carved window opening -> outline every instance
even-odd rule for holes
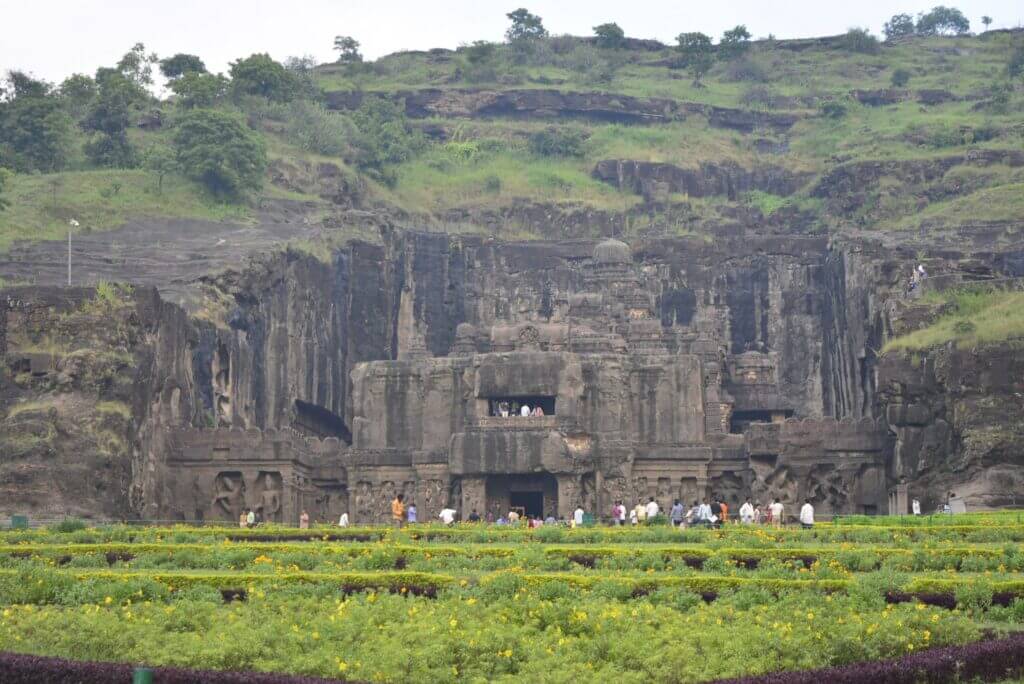
[[[730,417],[730,433],[735,434],[743,434],[748,426],[755,423],[767,423],[780,422],[792,415],[792,411],[788,410],[784,411],[752,410],[735,410]]]
[[[524,406],[528,408],[531,418],[538,407],[544,416],[551,416],[556,414],[556,396],[533,395],[527,396],[493,397],[488,399],[488,416],[495,417],[522,417],[522,410]]]

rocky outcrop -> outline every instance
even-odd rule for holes
[[[755,190],[781,196],[791,195],[809,180],[809,175],[799,175],[777,166],[762,166],[745,169],[736,164],[701,163],[697,168],[688,169],[665,163],[624,160],[604,160],[597,163],[591,174],[594,178],[643,196],[648,201],[663,197],[669,193],[679,193],[694,197],[723,196],[735,201],[744,193]]]
[[[477,89],[439,89],[435,88],[378,93],[363,91],[330,91],[325,93],[325,103],[329,108],[341,110],[357,109],[366,97],[381,96],[404,103],[406,114],[413,118],[477,118],[500,117],[540,119],[579,118],[597,121],[629,123],[661,123],[685,118],[692,115],[705,116],[712,126],[736,130],[748,133],[760,128],[781,132],[790,129],[801,117],[797,114],[754,111],[683,102],[662,98],[639,98],[609,93],[565,91],[546,89],[495,90]]]
[[[951,345],[915,354],[890,353],[884,356],[879,366],[878,377],[880,396],[886,408],[886,417],[897,438],[892,463],[893,476],[909,483],[911,496],[919,498],[926,509],[932,509],[944,502],[948,491],[965,500],[969,508],[1019,506],[1024,485],[1024,426],[1020,419],[1024,412],[1024,358],[1016,344],[1008,343],[964,350]]]
[[[906,101],[915,101],[925,105],[935,105],[962,99],[947,90],[937,89],[910,90],[900,89],[890,89],[868,90],[854,89],[849,94],[860,103],[869,106],[883,106],[895,104]]]

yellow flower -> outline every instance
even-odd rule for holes
[[[112,597],[108,596],[104,598],[104,603],[108,605],[112,603]]]
[[[348,668],[348,664],[347,663],[343,661],[339,661],[338,667],[339,671],[345,672]]]
[[[457,625],[458,623],[457,619],[453,618],[449,621],[450,627],[454,629]]]

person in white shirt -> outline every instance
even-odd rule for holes
[[[451,525],[454,523],[455,517],[457,513],[456,510],[446,507],[440,512],[439,517],[445,525]]]
[[[525,404],[524,403],[520,410],[521,417],[530,417],[531,413],[529,405]]]
[[[741,507],[739,513],[740,519],[743,524],[750,524],[754,522],[754,508],[748,497]]]
[[[581,506],[577,506],[573,514],[573,526],[578,527],[582,526],[584,519],[584,510]]]
[[[349,517],[347,512],[341,514],[339,521],[339,527],[349,527]]]
[[[784,505],[776,498],[769,507],[769,512],[773,527],[779,528],[783,525],[784,519]]]
[[[659,514],[660,509],[658,504],[653,497],[651,497],[645,508],[646,516],[647,520],[650,520]]]
[[[704,524],[709,525],[713,523],[712,517],[713,517],[710,505],[708,504],[706,499],[703,499],[698,509],[697,524]]]
[[[805,529],[811,529],[814,524],[814,510],[812,505],[809,500],[805,500],[805,502],[801,508],[799,515],[799,519],[802,527]]]
[[[637,508],[632,508],[629,513],[630,521],[631,525],[638,525],[639,521],[638,511]]]

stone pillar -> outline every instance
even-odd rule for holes
[[[890,489],[888,501],[889,505],[889,515],[907,515],[909,511],[908,484],[901,483]]]
[[[486,512],[486,479],[482,477],[463,477],[461,481],[462,500],[459,512],[462,521],[466,521],[474,508],[482,517]]]

